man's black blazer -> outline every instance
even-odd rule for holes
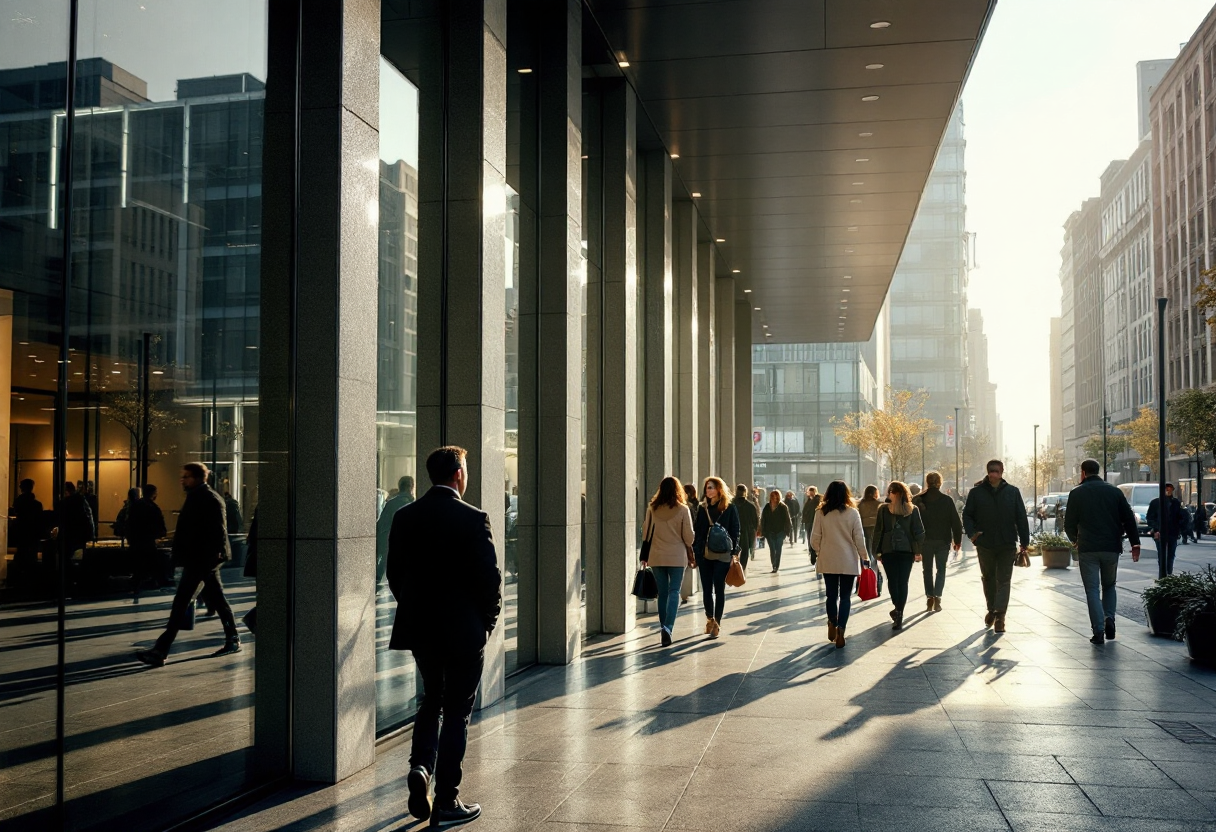
[[[386,576],[398,606],[389,648],[414,651],[438,648],[464,651],[483,649],[489,633],[494,629],[501,610],[501,579],[491,527],[486,513],[460,499],[452,489],[434,485],[425,495],[397,511],[390,529]]]

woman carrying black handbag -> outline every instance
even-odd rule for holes
[[[914,563],[921,561],[920,545],[924,538],[925,532],[918,508],[912,504],[910,492],[905,484],[899,481],[893,481],[888,488],[889,503],[882,505],[878,510],[874,532],[871,540],[872,554],[879,559],[886,574],[891,598],[894,608],[890,614],[893,621],[893,630],[901,630],[905,605],[908,597],[910,576]]]
[[[737,555],[739,548],[740,520],[724,481],[717,477],[707,477],[703,486],[704,504],[696,519],[693,548],[701,580],[707,621],[705,631],[712,639],[719,636],[724,607],[725,580],[733,557]]]
[[[650,566],[656,581],[656,592],[662,646],[672,644],[674,625],[678,612],[680,588],[686,567],[692,567],[689,551],[693,540],[693,525],[689,510],[684,501],[686,493],[676,477],[667,477],[662,480],[647,509],[643,524],[644,543],[642,555],[643,564]]]

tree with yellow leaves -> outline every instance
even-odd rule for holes
[[[844,443],[864,452],[872,450],[887,459],[892,479],[905,480],[911,471],[916,470],[922,453],[922,437],[934,435],[941,429],[937,422],[922,415],[928,398],[927,391],[895,390],[888,386],[885,392],[885,407],[869,411],[858,411],[833,420],[835,433]]]

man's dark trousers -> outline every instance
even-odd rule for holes
[[[456,800],[463,774],[462,765],[467,743],[467,731],[484,665],[484,648],[474,653],[430,648],[411,651],[423,683],[421,698],[414,725],[410,761],[410,767],[423,766],[433,777],[437,805],[449,805]]]
[[[1175,537],[1170,540],[1166,541],[1159,539],[1156,542],[1158,552],[1159,574],[1159,578],[1173,574],[1176,551],[1178,544],[1178,538]]]
[[[164,657],[168,654],[179,630],[189,614],[189,606],[201,590],[211,609],[218,614],[227,640],[235,640],[239,637],[232,610],[224,595],[217,565],[210,569],[200,569],[196,567],[185,567],[174,598],[168,625],[157,641],[154,649]]]
[[[989,611],[1002,616],[1006,614],[1010,596],[1012,576],[1016,554],[1016,546],[1011,545],[994,548],[977,546],[977,557],[980,567],[984,592]]]

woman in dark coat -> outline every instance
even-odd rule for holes
[[[745,572],[751,553],[755,546],[759,524],[759,512],[749,498],[748,490],[745,485],[739,484],[736,488],[736,493],[734,502],[740,518],[740,531],[739,544],[741,564]]]
[[[782,501],[780,491],[774,490],[769,493],[769,502],[765,505],[760,518],[760,534],[768,542],[770,549],[770,559],[772,566],[772,573],[777,573],[780,566],[782,547],[791,527],[791,520],[788,509]]]
[[[706,634],[713,638],[718,638],[724,609],[725,580],[732,559],[739,551],[740,522],[738,512],[723,481],[717,477],[707,477],[703,485],[704,502],[694,523],[694,554],[701,579],[706,617]],[[709,545],[710,529],[717,524],[724,528],[729,538],[729,551],[717,551]]]
[[[894,608],[890,613],[894,630],[901,630],[905,606],[909,590],[909,579],[914,562],[922,562],[921,545],[926,535],[919,509],[912,502],[909,490],[903,482],[893,481],[888,488],[889,502],[879,507],[875,528],[871,541],[871,553],[880,560],[886,575]]]
[[[694,529],[695,529],[699,512],[702,510],[695,485],[691,483],[683,485],[685,493],[685,504],[689,510]],[[694,573],[698,570],[692,569],[686,569],[681,584],[680,595],[682,604],[688,603],[694,592]]]

